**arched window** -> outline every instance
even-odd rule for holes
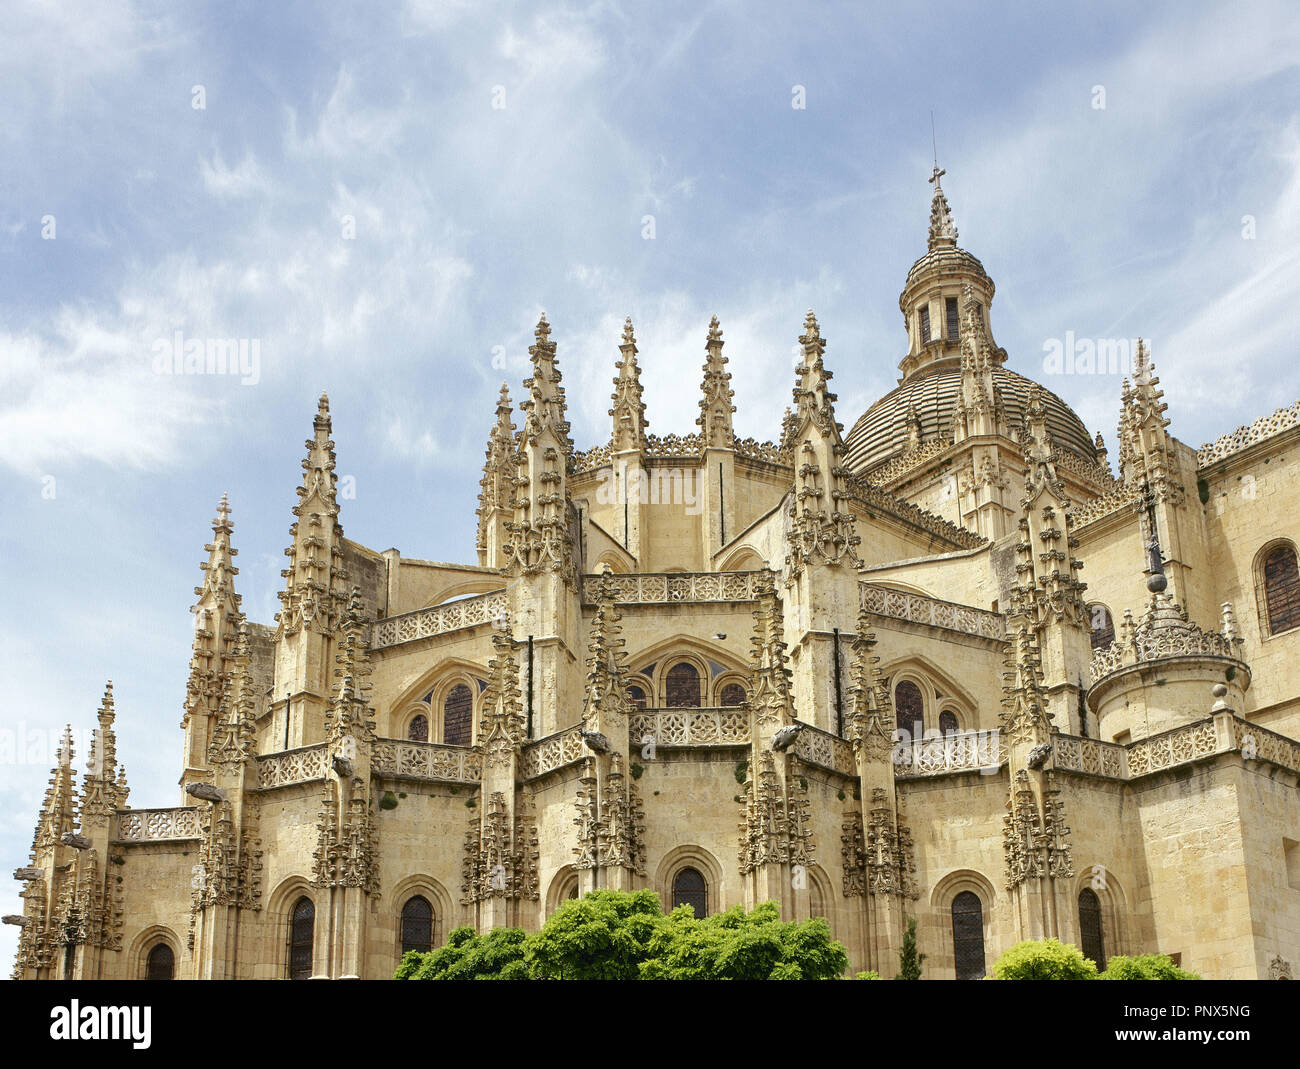
[[[724,707],[731,707],[740,706],[745,703],[747,695],[744,686],[735,682],[724,685],[719,693],[719,704]]]
[[[895,692],[896,725],[899,730],[906,733],[905,741],[915,741],[921,739],[923,732],[923,696],[918,686],[910,680],[904,680],[897,685]]]
[[[982,978],[985,973],[985,957],[982,904],[978,896],[970,891],[962,891],[953,900],[951,910],[955,954],[956,976],[957,980]]]
[[[457,684],[450,691],[444,701],[443,742],[448,745],[471,746],[472,736],[473,697],[469,687],[464,684]]]
[[[701,704],[701,686],[700,675],[695,666],[688,662],[680,662],[670,668],[665,678],[665,706],[673,708],[699,708]]]
[[[940,714],[939,721],[939,729],[942,735],[953,735],[959,733],[960,728],[958,718],[954,712],[950,710],[945,710]]]
[[[151,948],[146,958],[146,978],[150,980],[172,980],[174,976],[174,953],[168,944],[160,942]]]
[[[630,702],[635,708],[642,709],[646,708],[647,702],[646,693],[643,687],[634,684],[627,687],[627,694]]]
[[[427,953],[433,948],[433,909],[428,900],[422,896],[417,895],[406,902],[401,912],[401,927],[402,955],[412,951]]]
[[[311,977],[313,962],[314,905],[310,899],[304,896],[295,903],[291,916],[289,947],[289,979],[294,980],[307,979]]]
[[[1283,543],[1269,552],[1263,563],[1264,598],[1270,634],[1276,634],[1300,626],[1300,573],[1298,569],[1296,552],[1293,546]]]
[[[1103,971],[1106,967],[1100,899],[1091,888],[1085,888],[1079,894],[1078,903],[1081,940],[1081,948],[1084,956],[1094,961],[1099,971]]]
[[[682,905],[690,905],[693,909],[695,918],[704,918],[707,914],[707,885],[703,876],[697,869],[688,867],[681,870],[674,877],[672,891],[672,900],[673,908]]]
[[[1115,635],[1112,617],[1108,609],[1103,604],[1093,604],[1088,607],[1090,626],[1090,643],[1093,650],[1107,648],[1115,641]]]
[[[410,722],[407,733],[408,741],[426,742],[429,740],[429,722],[427,716],[418,713]]]

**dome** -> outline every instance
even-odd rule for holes
[[[921,424],[922,441],[950,435],[953,414],[961,391],[961,369],[950,361],[918,372],[876,402],[857,420],[845,439],[847,464],[854,473],[865,474],[903,453],[907,444],[909,411],[914,407]],[[1098,457],[1094,442],[1081,420],[1060,397],[1040,386],[1048,427],[1056,448],[1066,450],[1093,464]],[[1031,380],[1002,366],[991,372],[1012,430],[1022,426],[1031,388],[1037,385]]]

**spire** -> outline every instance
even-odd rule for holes
[[[954,441],[959,442],[969,437],[997,435],[1008,436],[1006,416],[994,372],[1006,359],[1005,350],[993,348],[974,288],[969,281],[963,285],[961,304],[960,348],[961,387],[953,417]]]
[[[485,454],[485,463],[480,485],[476,545],[482,566],[500,565],[500,549],[505,540],[503,524],[508,517],[514,490],[515,466],[514,446],[516,429],[512,420],[513,408],[507,386],[503,381],[496,409],[496,420],[490,433]]]
[[[736,409],[732,401],[735,392],[730,388],[731,374],[725,370],[728,360],[722,353],[724,343],[718,317],[712,316],[706,342],[706,360],[703,366],[704,376],[701,388],[700,415],[696,420],[706,447],[734,448],[734,434],[732,416]]]
[[[946,171],[938,167],[937,162],[929,182],[934,185],[930,215],[928,249],[932,251],[939,247],[955,247],[958,235],[946,197],[939,181]]]
[[[204,768],[212,729],[219,715],[222,691],[229,678],[232,647],[242,614],[240,610],[241,597],[234,590],[234,577],[239,573],[232,560],[239,552],[230,545],[233,528],[228,497],[223,494],[212,522],[213,538],[204,548],[209,557],[201,565],[203,577],[200,585],[193,589],[197,599],[191,610],[195,618],[192,654],[181,727],[186,731],[184,781],[194,772]]]
[[[517,494],[512,498],[513,520],[504,524],[511,540],[503,547],[505,564],[514,576],[553,572],[570,582],[576,579],[575,547],[570,537],[573,508],[566,479],[566,465],[574,450],[565,416],[564,390],[559,384],[562,378],[555,361],[556,344],[549,340],[550,328],[543,314],[536,328],[536,344],[530,348],[535,374],[523,383],[530,393],[521,405],[526,414],[515,457],[517,473],[514,481]]]
[[[838,438],[841,429],[834,419],[833,404],[838,397],[829,391],[828,382],[834,375],[825,368],[823,360],[826,342],[820,335],[819,326],[814,313],[810,308],[805,317],[805,332],[799,339],[804,352],[803,360],[795,369],[798,381],[793,393],[795,412],[801,428],[807,420],[812,419],[825,435]]]
[[[81,789],[80,813],[83,833],[95,827],[105,827],[110,817],[127,800],[124,790],[120,795],[116,752],[115,717],[112,682],[108,680],[97,718],[98,726],[93,733],[90,751]]]
[[[1126,377],[1122,387],[1122,408],[1118,431],[1119,439],[1119,475],[1122,482],[1133,485],[1149,482],[1161,501],[1170,496],[1176,504],[1182,498],[1173,478],[1175,463],[1173,447],[1167,429],[1171,421],[1163,415],[1169,406],[1162,401],[1163,394],[1146,343],[1140,338],[1135,358],[1133,384]]]
[[[346,604],[347,574],[343,566],[343,530],[338,521],[339,508],[336,496],[335,454],[328,397],[322,392],[313,424],[313,438],[306,441],[307,457],[302,461],[303,481],[296,491],[300,502],[292,509],[297,520],[291,527],[293,544],[284,551],[291,565],[280,573],[286,580],[286,589],[279,595],[284,609],[276,617],[282,634],[293,634],[303,629],[326,635],[334,632]]]
[[[840,425],[836,422],[833,405],[837,397],[827,389],[832,375],[823,364],[824,344],[815,315],[810,309],[805,320],[805,332],[799,339],[805,355],[795,370],[799,380],[793,392],[796,409],[781,446],[793,449],[794,483],[788,511],[790,516],[790,552],[786,559],[789,582],[799,577],[805,565],[817,563],[837,565],[845,561],[855,565],[859,562],[854,547],[861,542],[855,531],[853,514],[841,501],[848,496]]]
[[[562,377],[556,362],[556,344],[550,340],[550,327],[543,312],[535,329],[535,344],[529,348],[534,374],[523,383],[529,394],[522,404],[526,417],[523,430],[526,441],[533,443],[548,427],[553,433],[565,460],[573,453],[573,444],[568,435],[570,426],[566,419],[565,391],[561,385]]]
[[[39,849],[58,846],[64,834],[75,832],[77,816],[73,766],[74,751],[71,727],[67,725],[58,748],[56,764],[52,770],[36,827],[33,844],[33,861]]]
[[[635,451],[642,452],[646,450],[646,430],[648,423],[645,414],[639,368],[636,357],[638,351],[635,340],[632,322],[629,316],[625,321],[620,349],[621,358],[616,365],[619,373],[613,380],[615,390],[611,397],[613,405],[608,414],[613,417],[612,448],[614,452]]]

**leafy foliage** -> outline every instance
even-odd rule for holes
[[[1000,980],[1083,980],[1097,978],[1096,963],[1084,957],[1078,947],[1062,943],[1056,939],[1042,940],[1028,940],[1015,944],[1000,957],[993,967],[993,978]]]
[[[528,979],[528,971],[524,961],[525,947],[528,936],[523,930],[515,928],[499,928],[480,935],[466,925],[453,930],[444,946],[426,954],[411,952],[405,955],[394,976],[398,979],[433,980]]]
[[[1199,974],[1179,968],[1168,955],[1156,954],[1147,954],[1134,957],[1124,956],[1116,956],[1109,959],[1106,970],[1100,974],[1100,980],[1200,980]]]
[[[828,924],[822,917],[802,922],[781,922],[778,906],[770,901],[747,913],[741,906],[698,920],[689,906],[681,906],[664,916],[657,894],[644,890],[633,892],[597,891],[564,903],[536,934],[529,935],[518,929],[495,929],[481,936],[466,926],[450,933],[447,944],[427,954],[406,954],[394,975],[399,979],[572,979],[591,980],[648,979],[830,979],[842,975],[849,962],[844,947],[832,939]]]
[[[529,941],[526,954],[531,976],[544,979],[617,980],[635,979],[648,955],[647,948],[663,915],[657,895],[647,890],[628,893],[602,890],[565,902]]]
[[[855,977],[856,980],[881,980],[882,978],[878,973],[873,970],[858,972]]]
[[[899,955],[900,970],[895,979],[904,980],[920,980],[922,973],[922,964],[926,957],[924,953],[918,953],[916,936],[917,924],[916,918],[908,918],[902,948]]]

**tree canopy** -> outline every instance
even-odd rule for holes
[[[834,979],[846,971],[848,961],[844,946],[832,939],[828,924],[822,917],[800,922],[782,922],[777,903],[767,902],[748,912],[739,906],[705,918],[696,918],[690,906],[680,906],[665,916],[656,893],[646,890],[631,892],[602,890],[565,902],[535,934],[516,929],[496,929],[480,935],[467,926],[453,930],[444,946],[428,953],[407,953],[394,976],[398,979],[579,979],[583,980],[678,979]]]

